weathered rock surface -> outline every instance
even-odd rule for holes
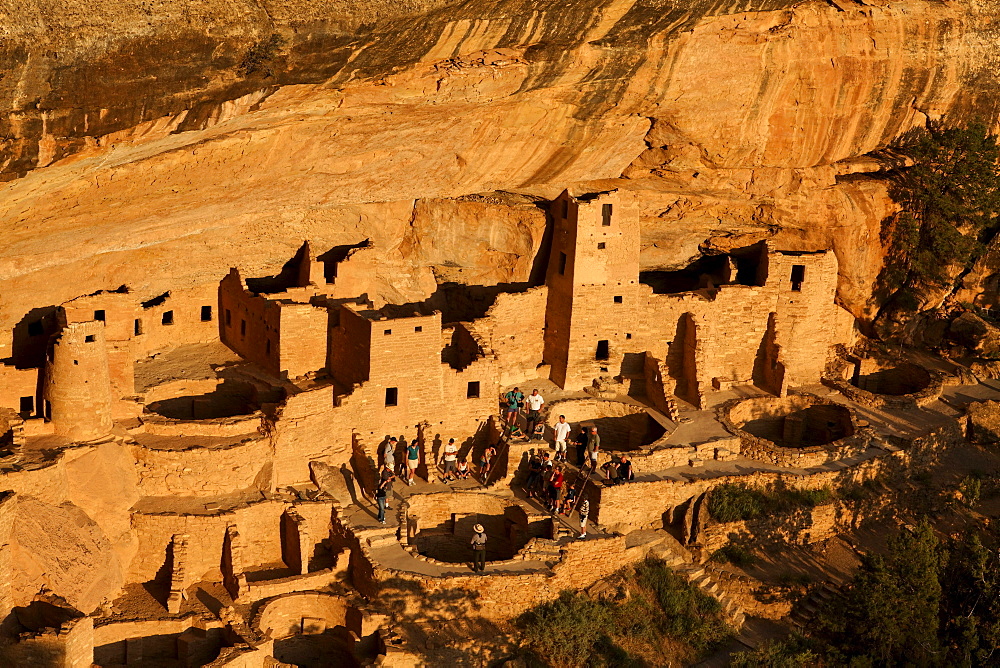
[[[234,264],[248,276],[272,273],[305,237],[319,247],[373,240],[385,300],[426,298],[438,279],[484,283],[522,280],[538,242],[535,218],[515,206],[488,218],[440,200],[499,189],[550,197],[570,184],[627,175],[642,189],[663,193],[647,200],[644,262],[651,268],[680,267],[703,247],[771,236],[796,249],[834,245],[841,263],[841,301],[857,315],[866,315],[869,286],[882,261],[874,235],[890,206],[880,184],[861,175],[880,167],[860,157],[929,118],[996,117],[997,57],[993,3],[763,1],[754,4],[642,1],[370,2],[104,2],[81,5],[73,0],[0,4],[5,34],[0,54],[1,170],[11,180],[1,191],[0,324],[16,323],[30,308],[125,283],[144,296],[215,280]]]

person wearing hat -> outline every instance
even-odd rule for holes
[[[474,572],[481,572],[485,570],[486,554],[486,546],[487,538],[484,527],[480,524],[474,526],[474,533],[471,542],[473,553],[473,568]]]

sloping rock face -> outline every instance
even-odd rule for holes
[[[146,296],[218,279],[230,265],[253,276],[276,270],[304,237],[328,246],[372,240],[381,255],[382,296],[390,301],[425,299],[444,257],[433,239],[455,242],[447,264],[479,284],[519,281],[537,253],[536,223],[526,224],[521,204],[498,203],[492,215],[465,222],[449,199],[501,189],[549,198],[565,187],[618,178],[617,186],[646,190],[646,268],[679,268],[706,247],[766,236],[800,249],[834,246],[842,263],[841,301],[859,316],[867,313],[869,285],[883,259],[873,235],[891,206],[879,181],[866,176],[881,165],[861,157],[928,119],[996,118],[997,59],[993,3],[900,1],[879,3],[760,1],[749,3],[648,0],[374,1],[208,0],[204,3],[37,0],[0,4],[6,34],[0,46],[0,170],[9,181],[0,192],[4,243],[0,251],[0,325],[7,328],[32,307],[123,284]],[[493,252],[479,252],[481,238],[515,238],[513,255],[500,263]],[[398,241],[419,232],[424,252]]]

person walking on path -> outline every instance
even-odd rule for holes
[[[586,538],[587,532],[587,526],[590,507],[589,498],[583,497],[578,508],[580,519],[580,523],[581,531],[578,537],[581,539]]]
[[[415,472],[419,465],[420,449],[418,442],[415,440],[407,446],[407,485],[415,485]]]
[[[473,553],[473,572],[481,572],[485,570],[486,554],[486,546],[487,538],[484,527],[480,524],[474,525],[474,533],[471,540],[471,544]]]
[[[588,443],[588,431],[586,427],[581,427],[576,440],[577,467],[582,468],[586,460],[586,456]]]
[[[488,446],[484,451],[481,457],[479,471],[482,482],[485,484],[492,468],[492,461],[497,453],[496,448],[492,446]]]
[[[451,438],[443,449],[442,461],[445,481],[450,481],[454,479],[457,465],[457,458],[458,448],[455,443],[455,439]]]
[[[530,441],[534,436],[535,428],[541,421],[541,410],[545,403],[537,388],[532,390],[532,394],[526,398],[526,402],[528,410],[527,417],[527,428],[525,432],[526,440]]]
[[[524,396],[516,386],[513,390],[507,392],[504,399],[506,406],[506,421],[509,427],[516,424],[517,416],[520,408],[524,400]]]
[[[564,415],[560,415],[557,423],[554,427],[555,443],[555,460],[558,461],[566,462],[567,447],[567,443],[571,428],[570,424],[567,423]]]
[[[601,442],[597,427],[595,426],[590,428],[590,432],[588,436],[587,451],[589,457],[591,469],[596,473],[598,458]]]
[[[386,524],[385,517],[385,512],[387,508],[387,501],[391,488],[392,481],[395,477],[391,469],[387,466],[383,465],[380,475],[379,483],[375,493],[378,509],[378,520],[380,524]]]
[[[395,451],[398,443],[396,437],[390,437],[383,448],[383,459],[384,463],[391,471],[395,472]]]

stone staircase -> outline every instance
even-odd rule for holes
[[[811,591],[805,598],[795,605],[789,619],[794,628],[800,631],[811,625],[822,608],[843,597],[839,584],[827,581],[822,583]]]
[[[690,554],[673,536],[668,536],[649,549],[649,555],[662,559],[670,568],[707,594],[719,601],[724,614],[731,624],[738,630],[742,628],[746,620],[746,615],[736,600],[726,592],[718,580],[716,575],[702,565],[694,563]]]

